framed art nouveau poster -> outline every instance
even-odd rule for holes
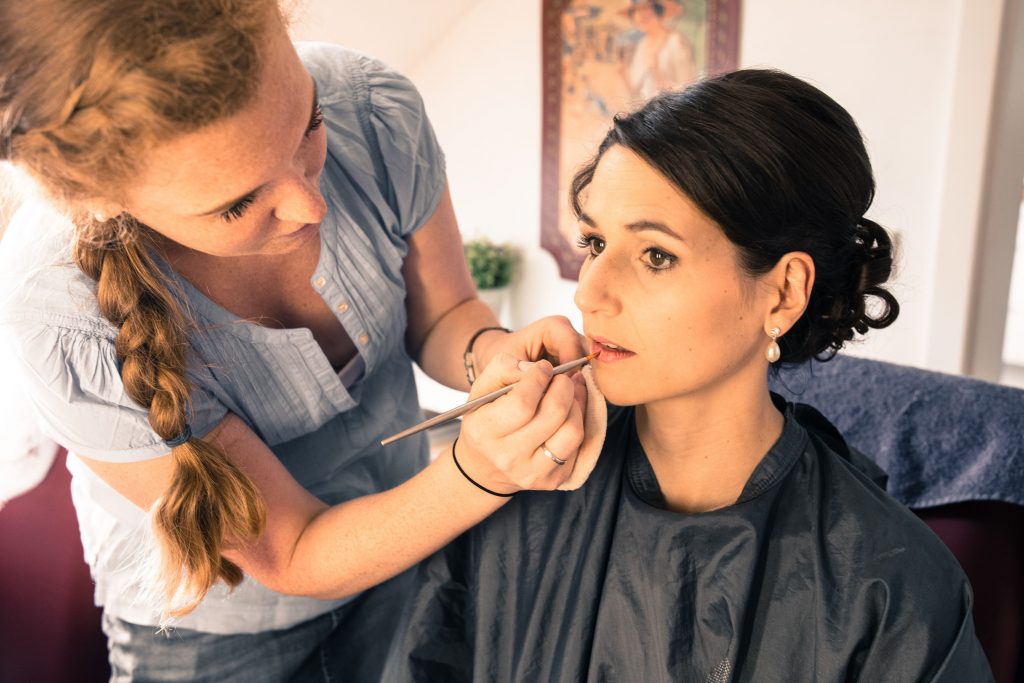
[[[574,172],[593,155],[616,113],[631,110],[661,90],[682,87],[701,77],[737,68],[740,0],[543,0],[542,21],[543,112],[542,137],[541,245],[556,257],[563,278],[576,279],[585,252],[576,247],[577,226],[568,203],[569,183]]]

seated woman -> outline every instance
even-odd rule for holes
[[[572,198],[587,255],[575,299],[596,358],[593,377],[611,405],[604,451],[586,485],[573,493],[521,492],[506,507],[426,562],[389,675],[393,680],[594,681],[986,681],[992,677],[973,630],[971,588],[949,551],[916,517],[884,492],[884,473],[848,445],[813,407],[785,403],[766,386],[770,365],[830,357],[857,334],[892,324],[899,305],[884,287],[892,266],[891,241],[884,229],[864,216],[873,199],[874,179],[860,133],[848,113],[823,92],[785,73],[743,69],[656,97],[635,113],[618,117],[594,158],[573,180]]]

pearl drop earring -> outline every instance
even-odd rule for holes
[[[766,351],[766,357],[769,363],[775,363],[781,358],[781,351],[777,341],[781,331],[779,327],[773,327],[770,331],[771,342]]]

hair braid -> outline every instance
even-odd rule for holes
[[[129,397],[149,409],[149,421],[155,432],[166,441],[186,430],[190,408],[190,385],[186,378],[188,325],[147,250],[146,229],[123,216],[94,226],[95,239],[78,239],[73,255],[81,270],[97,281],[96,298],[102,314],[119,328],[115,350],[122,363],[122,380]],[[265,526],[265,507],[256,488],[216,444],[193,437],[172,449],[175,471],[171,485],[151,511],[162,550],[161,575],[168,603],[184,595],[188,602],[167,612],[174,617],[192,610],[218,578],[235,587],[242,579],[241,569],[221,556],[227,542],[245,543],[257,538]],[[117,238],[133,227],[134,239]]]

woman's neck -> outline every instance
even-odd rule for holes
[[[702,512],[728,506],[736,501],[753,471],[781,434],[785,419],[771,401],[766,379],[735,377],[732,381],[693,394],[637,406],[637,426],[639,437],[656,476],[669,509],[680,512]]]
[[[309,282],[319,257],[319,241],[311,241],[298,250],[282,254],[223,257],[198,252],[161,237],[160,245],[164,257],[176,272],[188,280],[198,290],[210,299],[239,317],[272,327],[304,326],[294,321],[289,322],[287,311],[305,294],[307,299],[313,292]]]

